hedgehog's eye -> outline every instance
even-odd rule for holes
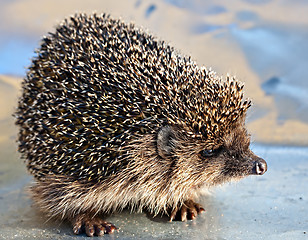
[[[200,153],[202,157],[210,157],[214,155],[215,151],[212,149],[204,149],[206,150],[202,150]]]
[[[200,154],[202,157],[207,158],[207,157],[211,157],[218,154],[220,152],[221,148],[216,148],[218,149],[206,149],[201,151]]]

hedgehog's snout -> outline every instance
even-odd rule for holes
[[[253,164],[253,174],[259,175],[263,175],[267,170],[267,164],[265,160],[261,158],[258,158]]]

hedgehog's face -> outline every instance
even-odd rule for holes
[[[267,165],[265,161],[257,156],[249,149],[250,141],[250,136],[248,135],[244,125],[240,124],[219,140],[217,144],[209,144],[208,140],[199,140],[192,138],[182,138],[177,134],[176,130],[170,127],[163,127],[158,134],[157,142],[158,152],[161,157],[166,158],[175,159],[177,165],[181,172],[186,172],[188,176],[195,176],[199,183],[218,184],[231,180],[235,180],[250,175],[261,175],[265,173],[267,169]],[[207,147],[210,145],[215,147]]]
[[[215,182],[218,183],[227,181],[232,180],[236,180],[249,175],[263,175],[267,170],[267,163],[261,158],[255,155],[249,148],[250,144],[250,137],[247,132],[243,125],[240,125],[235,128],[229,133],[224,136],[221,141],[221,145],[216,148],[210,149],[205,148],[205,149],[200,151],[200,157],[204,162],[205,170],[214,164],[214,165],[219,166],[219,173],[216,177]]]

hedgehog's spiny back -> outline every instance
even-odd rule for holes
[[[127,163],[126,158],[119,154],[118,149],[136,136],[154,131],[164,122],[188,126],[195,136],[216,134],[222,131],[213,127],[223,122],[226,127],[236,120],[236,116],[244,113],[250,102],[242,103],[241,87],[238,82],[231,80],[223,82],[212,73],[200,68],[189,58],[184,58],[177,54],[172,48],[130,25],[126,25],[122,22],[105,16],[95,16],[77,15],[69,21],[65,21],[55,32],[44,38],[37,57],[33,61],[23,85],[23,93],[17,113],[17,122],[21,127],[19,136],[20,150],[27,161],[28,167],[36,177],[40,178],[49,173],[69,175],[77,179],[99,181],[125,167]]]

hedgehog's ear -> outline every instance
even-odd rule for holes
[[[164,126],[158,131],[157,138],[157,147],[158,153],[161,157],[165,158],[171,155],[174,149],[175,145],[175,136],[174,132],[170,126]]]

